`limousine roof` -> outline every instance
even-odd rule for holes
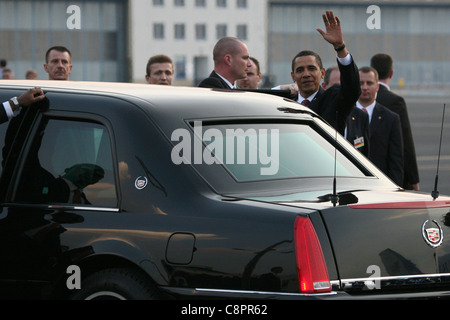
[[[176,112],[193,114],[198,113],[208,117],[236,115],[281,116],[279,115],[289,116],[289,112],[284,111],[280,112],[280,108],[294,108],[297,113],[312,113],[309,109],[291,100],[266,93],[259,93],[229,90],[209,89],[205,88],[169,86],[130,83],[108,82],[70,81],[29,80],[0,80],[0,90],[7,89],[21,89],[25,90],[32,87],[40,87],[46,92],[62,92],[91,94],[125,98],[143,100],[156,107],[159,112]]]

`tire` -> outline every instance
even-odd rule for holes
[[[89,276],[81,282],[81,289],[76,290],[71,298],[74,300],[148,300],[155,299],[156,292],[144,277],[143,277],[138,273],[128,269],[116,268],[118,269],[107,269],[96,272]]]

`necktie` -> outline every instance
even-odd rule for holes
[[[310,102],[308,99],[306,99],[302,101],[301,104],[305,106],[309,106]]]
[[[362,108],[362,110],[367,113],[368,113],[367,109],[366,108]]]

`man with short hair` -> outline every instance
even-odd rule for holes
[[[33,69],[30,69],[26,71],[25,78],[28,80],[36,80],[38,75],[37,76],[37,71]]]
[[[216,44],[213,51],[214,69],[210,76],[199,83],[199,87],[225,89],[235,89],[234,85],[237,80],[245,79],[248,71],[251,66],[249,51],[246,44],[237,38],[231,37],[226,37],[219,40]]]
[[[398,115],[376,101],[377,93],[379,89],[378,77],[378,73],[373,67],[362,67],[359,72],[360,76],[361,90],[361,94],[356,105],[358,108],[368,113],[370,125],[370,142],[369,159],[394,182],[401,187],[403,182],[403,146],[400,119]]]
[[[367,113],[354,106],[350,114],[347,119],[347,125],[345,130],[344,137],[359,151],[368,158],[369,152],[370,135],[369,124],[369,118]],[[335,85],[340,85],[340,72],[338,66],[334,65],[326,69],[325,75],[322,84],[322,88],[326,90]]]
[[[4,68],[2,71],[2,79],[6,79],[4,80],[11,79],[9,80],[14,79],[14,74],[12,70],[8,68]]]
[[[62,46],[55,46],[48,49],[45,56],[45,61],[44,68],[48,75],[48,80],[69,80],[69,76],[72,70],[72,56],[70,51],[66,47]]]
[[[390,82],[394,74],[393,59],[390,55],[383,53],[377,53],[371,59],[371,66],[376,69],[379,74],[379,82],[380,86],[376,100],[390,110],[398,114],[400,118],[402,130],[404,153],[404,175],[403,188],[410,190],[420,191],[419,182],[419,172],[417,162],[414,142],[405,99],[390,90]]]
[[[296,101],[308,107],[319,115],[341,134],[344,135],[346,125],[346,121],[360,95],[359,73],[352,57],[348,51],[344,42],[340,19],[331,11],[327,11],[322,16],[326,28],[326,32],[321,29],[317,29],[324,39],[332,45],[337,54],[337,61],[340,73],[340,85],[336,85],[324,90],[320,84],[325,72],[320,56],[315,52],[308,50],[301,51],[293,58],[291,76],[298,89],[298,96]]]
[[[238,88],[243,89],[258,89],[259,87],[259,83],[260,83],[262,79],[262,75],[260,69],[260,65],[259,61],[255,58],[254,57],[250,57],[250,63],[251,65],[248,70],[246,78],[237,81],[236,83]]]
[[[172,83],[174,72],[173,60],[169,57],[161,54],[151,57],[148,61],[146,68],[146,74],[145,78],[147,83],[151,84],[164,85],[172,85]]]
[[[326,69],[323,80],[322,84],[322,88],[325,90],[333,86],[333,85],[340,84],[340,72],[337,64]]]

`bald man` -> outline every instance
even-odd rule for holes
[[[216,44],[213,51],[214,66],[214,70],[209,77],[203,80],[199,85],[199,87],[224,89],[235,89],[234,85],[235,81],[246,78],[247,74],[251,65],[249,51],[245,43],[238,39],[233,37],[226,37],[219,40]]]

